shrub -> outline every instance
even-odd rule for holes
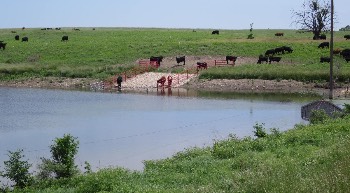
[[[44,178],[56,177],[57,178],[67,178],[71,177],[78,172],[77,166],[74,163],[74,159],[78,151],[78,145],[79,143],[76,138],[68,134],[64,134],[63,138],[56,138],[53,145],[50,146],[51,151],[52,155],[52,160],[44,158],[41,158],[42,162],[39,166],[39,177]]]
[[[4,162],[5,167],[5,171],[0,173],[3,177],[7,178],[15,182],[15,187],[24,188],[29,185],[30,185],[32,181],[32,177],[29,171],[29,169],[32,165],[33,164],[29,164],[27,160],[25,161],[20,160],[25,157],[22,154],[23,150],[18,150],[14,152],[8,151],[9,160]]]
[[[265,123],[261,124],[256,123],[256,125],[252,127],[256,130],[252,132],[254,132],[254,136],[259,137],[257,138],[262,138],[267,136],[267,134],[265,129],[264,126],[263,128],[264,124]]]
[[[325,122],[325,120],[329,119],[329,117],[327,113],[323,110],[315,110],[311,111],[310,119],[310,123],[313,124],[321,124]]]

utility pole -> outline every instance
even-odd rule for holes
[[[333,68],[333,47],[334,47],[333,43],[334,39],[333,35],[334,31],[333,29],[334,25],[333,19],[334,13],[334,4],[333,0],[331,0],[331,31],[330,48],[330,79],[329,84],[330,88],[329,95],[329,99],[333,99]]]

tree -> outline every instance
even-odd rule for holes
[[[322,31],[326,31],[330,29],[331,19],[331,4],[324,0],[321,3],[321,0],[307,0],[303,3],[302,8],[302,10],[298,11],[293,11],[293,16],[297,19],[294,21],[297,25],[301,25],[301,28],[304,29],[312,31],[314,35],[314,39],[319,39]]]
[[[20,160],[25,157],[22,154],[23,150],[18,150],[14,152],[8,151],[9,160],[4,162],[5,167],[5,171],[0,175],[4,177],[5,177],[15,182],[15,187],[24,188],[29,185],[30,185],[32,181],[32,177],[29,171],[29,168],[33,165],[28,163],[28,161],[24,161]]]
[[[50,146],[52,156],[52,159],[41,158],[42,162],[39,166],[39,177],[44,178],[48,178],[54,176],[57,178],[67,178],[71,177],[78,172],[77,166],[75,165],[74,160],[78,150],[79,141],[74,137],[69,134],[65,134],[62,138],[57,138],[54,140],[54,144]]]

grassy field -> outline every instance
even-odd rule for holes
[[[226,140],[216,141],[212,147],[202,148],[191,148],[176,154],[171,158],[155,161],[145,161],[145,168],[143,172],[131,171],[120,168],[101,169],[100,171],[87,174],[82,174],[70,179],[65,179],[49,181],[40,181],[24,190],[16,190],[15,192],[51,193],[72,192],[84,193],[95,192],[167,192],[171,193],[186,192],[280,192],[348,192],[348,186],[350,182],[350,127],[350,116],[343,119],[331,120],[326,121],[321,124],[313,124],[308,126],[296,125],[294,129],[282,133],[272,128],[267,137],[238,139],[234,136],[229,136]],[[262,124],[257,124],[260,128],[265,129]]]
[[[191,56],[221,56],[232,55],[243,57],[257,58],[267,50],[285,45],[294,48],[293,54],[284,54],[281,64],[275,65],[259,65],[253,64],[231,69],[225,69],[226,74],[219,71],[223,69],[210,69],[203,78],[253,78],[276,79],[319,80],[328,80],[329,64],[319,62],[320,56],[329,56],[329,50],[316,48],[323,40],[316,41],[312,39],[312,33],[298,33],[294,30],[253,30],[254,39],[247,39],[250,30],[220,30],[220,35],[211,35],[211,30],[198,29],[195,33],[190,29],[181,29],[97,28],[93,30],[89,28],[81,28],[80,31],[75,31],[70,28],[62,28],[61,30],[21,29],[0,29],[0,40],[7,42],[6,50],[0,50],[0,80],[21,78],[53,76],[62,77],[82,77],[103,78],[128,70],[137,64],[138,59],[161,55],[165,57],[172,57],[184,55]],[[335,72],[341,82],[350,76],[350,66],[341,57],[335,57]],[[350,48],[350,42],[342,38],[347,32],[335,32],[335,48]],[[17,33],[21,37],[28,36],[29,42],[16,41],[14,37]],[[61,38],[64,34],[69,36],[69,42],[61,42]],[[284,32],[284,37],[274,37],[275,32]]]

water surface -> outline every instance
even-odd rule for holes
[[[76,91],[12,88],[0,88],[0,167],[3,167],[3,161],[7,160],[7,150],[24,149],[25,156],[32,163],[37,164],[41,157],[50,157],[49,147],[54,139],[68,133],[78,138],[79,142],[79,150],[76,161],[81,166],[86,160],[92,165],[93,169],[111,166],[120,166],[134,170],[139,170],[143,168],[142,160],[159,159],[168,157],[179,151],[196,146],[201,147],[212,144],[213,140],[225,139],[230,133],[241,137],[253,135],[253,126],[257,123],[265,123],[265,128],[278,128],[282,131],[291,128],[296,124],[305,123],[300,117],[300,108],[309,101],[279,100],[266,100],[243,97],[224,98],[212,97],[207,98],[195,97],[177,97],[174,90],[172,97],[147,94],[104,93]]]

